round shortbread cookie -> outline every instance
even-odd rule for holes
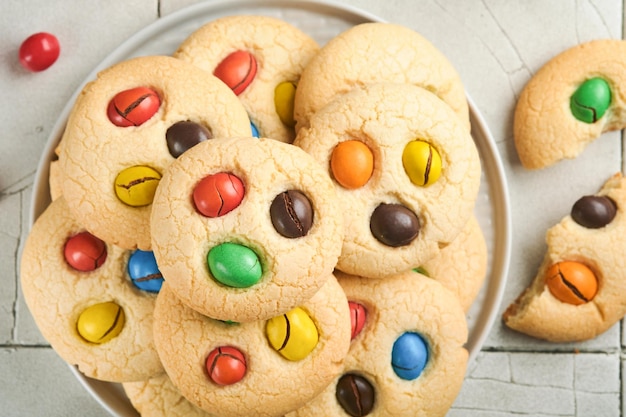
[[[314,158],[333,178],[338,197],[337,202],[338,210],[344,214],[345,233],[341,256],[336,267],[346,273],[375,278],[392,275],[418,266],[437,254],[440,248],[454,240],[472,215],[480,184],[481,168],[478,152],[469,131],[465,129],[448,106],[433,94],[418,86],[385,83],[356,88],[330,103],[313,116],[310,127],[300,130],[294,144],[302,148]],[[431,173],[427,185],[420,184],[414,172],[418,163],[423,163],[422,172]],[[367,172],[356,186],[342,179],[354,172]],[[422,144],[430,153],[413,152],[412,145]],[[342,152],[346,144],[357,145],[354,151]],[[367,155],[371,159],[368,169],[362,161]],[[439,168],[433,161],[437,154],[440,158]],[[405,151],[409,160],[405,166]]]
[[[318,44],[310,37],[299,29],[280,19],[267,16],[248,16],[240,15],[223,17],[210,22],[193,32],[179,47],[174,56],[182,60],[187,61],[217,76],[233,88],[242,102],[261,137],[266,137],[289,143],[294,140],[293,102],[296,88],[303,70],[310,60],[319,50]]]
[[[390,82],[405,83],[420,86],[434,93],[450,106],[458,116],[461,124],[469,131],[470,127],[468,105],[463,84],[459,75],[447,58],[432,44],[417,32],[397,24],[374,22],[360,24],[348,29],[329,41],[311,60],[303,72],[296,93],[294,116],[296,120],[296,131],[309,125],[310,118],[337,95],[342,94],[355,87],[378,82]]]
[[[517,152],[524,167],[533,169],[544,168],[566,158],[576,158],[588,144],[598,138],[604,132],[626,128],[626,75],[624,71],[626,48],[626,41],[622,40],[603,39],[587,42],[573,47],[559,54],[546,63],[530,80],[523,89],[516,106],[514,121],[514,136]]]
[[[44,212],[35,223],[27,239],[21,258],[21,283],[25,300],[41,333],[61,357],[70,364],[77,365],[79,370],[89,377],[101,380],[119,382],[143,380],[163,371],[153,340],[152,323],[155,295],[138,289],[132,284],[127,267],[130,252],[98,240],[91,235],[71,217],[64,197],[58,197]],[[88,312],[101,316],[96,318]]]
[[[323,287],[311,298],[296,309],[300,315],[296,321],[290,313],[269,320],[244,323],[227,323],[211,319],[185,306],[170,289],[167,280],[159,294],[154,312],[155,328],[155,342],[165,368],[173,383],[187,399],[199,407],[212,413],[231,417],[242,416],[280,416],[303,405],[321,392],[341,370],[350,342],[350,321],[348,305],[345,295],[334,276],[330,275]],[[270,323],[276,320],[286,325],[283,343],[275,348],[270,336]],[[300,356],[288,360],[282,353],[294,348]],[[309,330],[317,335],[313,344],[305,334]],[[224,351],[213,361],[212,352]]]
[[[96,79],[85,86],[75,103],[68,120],[60,149],[59,163],[63,176],[62,192],[79,223],[101,239],[126,249],[150,250],[150,233],[149,220],[152,195],[160,177],[174,158],[169,146],[178,151],[188,145],[186,133],[169,129],[181,122],[192,122],[198,131],[205,127],[213,137],[250,135],[250,124],[245,110],[235,95],[221,81],[190,64],[170,57],[160,56],[147,56],[121,62],[99,73]],[[165,139],[173,131],[172,139]]]
[[[343,214],[337,209],[335,188],[327,174],[313,158],[297,147],[270,139],[246,138],[216,139],[202,143],[191,149],[172,164],[162,179],[155,196],[151,221],[153,248],[160,268],[171,289],[190,307],[212,318],[242,322],[266,319],[283,313],[299,305],[318,291],[335,267],[343,240]],[[214,205],[214,212],[202,212],[199,208]],[[294,226],[295,234],[289,236],[286,226]]]
[[[626,179],[619,173],[608,180],[596,195],[583,197],[574,204],[571,213],[546,232],[547,251],[535,277],[529,286],[504,312],[503,321],[510,328],[534,337],[554,342],[571,342],[591,339],[604,332],[626,314],[626,272],[623,266],[623,257],[626,252],[626,239],[624,232],[626,217]]]
[[[457,298],[439,283],[413,271],[409,271],[385,280],[373,280],[337,273],[338,279],[350,303],[354,321],[351,345],[345,361],[342,374],[336,378],[320,396],[287,417],[322,416],[444,416],[458,395],[464,379],[468,356],[468,352],[463,346],[467,339],[468,332],[464,314]]]

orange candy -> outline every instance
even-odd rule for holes
[[[362,142],[357,140],[349,140],[338,144],[334,149],[331,156],[330,164],[332,173],[336,181],[345,188],[352,189],[358,188],[366,184],[370,178],[373,172],[373,155],[369,147]]]
[[[558,299],[563,302],[575,305],[580,305],[589,302],[595,297],[598,287],[598,281],[595,275],[591,269],[582,263],[573,261],[563,261],[552,265],[546,272],[546,284],[553,295]]]

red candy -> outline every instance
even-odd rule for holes
[[[29,36],[21,45],[19,51],[19,59],[22,66],[30,71],[37,72],[42,71],[48,68],[58,59],[60,52],[60,46],[57,38],[52,34],[44,32],[40,32]]]
[[[115,95],[109,103],[107,110],[107,114],[109,119],[114,125],[122,127],[139,126],[151,118],[158,110],[160,106],[160,99],[157,93],[152,89],[145,87],[139,87],[123,91]]]
[[[224,172],[206,176],[196,185],[193,191],[193,200],[197,211],[207,217],[216,217],[223,216],[237,207],[241,202],[245,193],[243,182],[236,176],[232,174]]]
[[[253,80],[257,71],[257,63],[255,57],[248,52],[239,50],[230,54],[223,60],[218,65],[215,69],[213,74],[231,88],[236,95],[241,94]]]
[[[206,362],[206,366],[208,374],[212,381],[219,385],[230,385],[239,382],[245,375],[247,368],[245,357],[242,352],[235,348],[230,346],[222,346],[215,349],[209,353]]]
[[[107,257],[107,248],[103,241],[87,232],[83,232],[70,237],[67,241],[64,247],[64,256],[68,264],[75,269],[80,271],[87,272],[92,271],[100,267],[105,261]]]
[[[362,330],[364,326],[366,320],[367,312],[364,306],[358,303],[350,301],[349,304],[351,323],[351,340],[355,338]]]

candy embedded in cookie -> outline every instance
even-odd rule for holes
[[[86,85],[76,101],[69,117],[63,138],[58,163],[62,172],[61,189],[69,207],[79,223],[99,238],[126,249],[151,250],[149,218],[155,191],[168,165],[184,152],[198,143],[217,137],[250,135],[250,123],[245,110],[233,92],[219,80],[192,65],[170,57],[160,56],[148,56],[133,59],[116,64],[100,73],[95,80]]]
[[[372,280],[337,272],[339,282],[345,292],[351,307],[360,329],[352,339],[342,372],[319,396],[286,417],[302,417],[328,415],[339,416],[404,416],[410,409],[410,415],[445,416],[462,387],[468,355],[463,345],[467,339],[467,326],[464,314],[456,296],[434,280],[412,271],[408,271],[383,280]]]
[[[172,163],[161,181],[154,200],[151,220],[153,249],[161,271],[171,290],[189,306],[212,318],[240,322],[268,319],[291,310],[313,295],[323,284],[336,265],[343,239],[343,215],[336,205],[337,195],[327,172],[309,155],[298,147],[268,139],[247,137],[215,139],[198,144]]]
[[[322,288],[307,301],[285,314],[265,320],[233,324],[211,319],[184,305],[171,289],[167,280],[158,296],[154,314],[155,343],[167,373],[178,390],[194,404],[210,413],[231,416],[279,416],[300,407],[312,399],[339,375],[350,344],[350,315],[347,300],[335,277],[330,274]]]
[[[626,245],[623,230],[625,221],[623,212],[626,205],[626,179],[619,173],[607,181],[596,195],[584,196],[573,205],[571,213],[547,231],[546,238],[548,247],[543,261],[534,279],[527,289],[508,307],[503,316],[504,323],[512,329],[534,337],[556,342],[568,342],[592,339],[620,320],[626,313],[626,301],[623,296],[626,289],[626,276],[621,264]]]
[[[294,116],[297,130],[309,126],[309,121],[314,114],[337,96],[346,92],[355,87],[372,83],[385,82],[410,84],[422,87],[432,92],[449,105],[459,117],[461,125],[469,130],[469,111],[464,88],[459,75],[447,58],[427,40],[415,31],[396,24],[375,22],[360,24],[352,27],[330,40],[311,60],[303,72],[295,94]]]
[[[355,88],[322,108],[310,119],[310,127],[300,130],[294,144],[309,153],[330,175],[336,188],[338,209],[345,217],[345,237],[337,268],[347,273],[375,278],[392,275],[418,266],[437,254],[441,248],[454,240],[470,218],[478,192],[481,170],[478,152],[470,134],[446,104],[433,94],[417,86],[385,83]]]
[[[185,39],[174,54],[176,58],[189,62],[213,74],[227,84],[240,99],[259,134],[254,135],[291,143],[295,137],[294,102],[300,75],[310,60],[318,51],[319,47],[313,39],[299,29],[280,19],[267,16],[240,16],[223,17],[207,23]]]
[[[104,242],[87,232],[71,216],[64,198],[59,196],[45,211],[35,223],[28,237],[21,257],[21,282],[26,302],[40,331],[56,352],[67,362],[78,366],[79,371],[92,378],[116,382],[145,380],[164,371],[154,345],[152,334],[153,312],[155,301],[154,288],[144,292],[138,288],[140,279],[133,271],[146,271],[145,265],[138,268],[135,254]],[[154,272],[155,263],[149,274],[158,274],[158,269]]]
[[[573,47],[559,54],[546,63],[530,80],[523,89],[516,107],[514,121],[514,136],[516,148],[522,164],[526,168],[535,169],[547,167],[563,159],[577,157],[589,143],[595,140],[604,132],[621,129],[626,126],[624,92],[626,85],[623,75],[623,64],[620,59],[626,52],[626,41],[605,39],[587,42]]]

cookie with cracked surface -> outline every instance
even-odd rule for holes
[[[371,83],[384,82],[404,83],[420,86],[436,94],[454,110],[463,126],[470,130],[469,110],[464,88],[459,75],[447,58],[431,43],[420,34],[409,28],[390,23],[373,22],[360,24],[348,29],[329,41],[311,60],[303,72],[296,93],[294,112],[296,122],[296,131],[304,127],[308,127],[310,118],[320,109],[336,96],[344,93],[355,87]]]
[[[313,116],[309,127],[300,130],[294,143],[312,156],[333,179],[338,197],[338,211],[344,212],[345,234],[342,250],[336,268],[350,274],[378,278],[392,275],[418,266],[439,253],[440,248],[453,241],[471,217],[479,189],[481,169],[478,151],[469,132],[445,103],[432,93],[413,85],[384,83],[355,88],[327,105]]]
[[[265,138],[244,137],[215,139],[200,144],[189,150],[171,165],[163,177],[155,196],[151,219],[153,248],[160,268],[171,289],[189,306],[212,318],[242,322],[261,320],[281,314],[299,305],[318,291],[335,267],[343,240],[343,214],[337,209],[335,189],[328,175],[311,156],[295,146]]]
[[[570,214],[546,232],[547,251],[531,284],[504,312],[503,321],[509,328],[534,337],[554,342],[571,342],[591,339],[604,332],[626,314],[626,275],[622,266],[626,245],[623,232],[625,219],[626,195],[626,179],[619,173],[608,179],[596,194],[582,197],[574,203]]]
[[[217,76],[233,89],[240,99],[261,136],[291,143],[295,137],[293,111],[294,98],[301,73],[310,60],[319,50],[318,44],[308,35],[282,19],[266,16],[235,15],[217,19],[206,24],[191,34],[178,48],[174,56],[197,66]]]
[[[79,223],[101,239],[126,249],[150,250],[150,234],[149,219],[154,191],[167,167],[179,155],[194,144],[212,137],[226,137],[236,135],[250,135],[250,123],[244,108],[231,90],[215,77],[207,77],[205,72],[188,63],[167,56],[148,56],[128,60],[114,65],[98,74],[95,80],[86,85],[77,99],[70,114],[60,148],[59,163],[63,174],[62,193]]]
[[[132,281],[139,278],[134,273],[133,265],[147,278],[146,271],[151,271],[153,281],[159,278],[158,270],[154,263],[136,262],[135,253],[107,244],[90,234],[71,217],[64,197],[57,197],[36,221],[27,239],[22,253],[20,277],[25,300],[40,331],[56,352],[67,362],[76,366],[83,374],[96,379],[117,382],[144,380],[164,371],[154,345],[152,328],[155,294],[141,290]]]
[[[462,387],[469,354],[463,345],[467,341],[468,331],[464,313],[455,295],[434,280],[412,271],[408,271],[385,280],[373,280],[337,272],[337,277],[351,305],[353,323],[352,342],[342,372],[320,395],[300,409],[290,413],[287,417],[300,417],[325,415],[342,416],[404,416],[408,415],[445,416]]]
[[[211,319],[185,306],[171,290],[167,280],[159,294],[154,312],[155,328],[155,342],[165,368],[173,383],[188,400],[208,412],[228,416],[280,416],[303,405],[321,392],[340,371],[350,343],[350,319],[347,299],[332,273],[318,292],[303,304],[283,315],[266,320],[244,323],[223,322]]]
[[[530,80],[523,89],[516,106],[514,120],[514,135],[515,145],[522,164],[525,168],[536,169],[547,167],[565,158],[571,159],[577,157],[589,143],[595,140],[604,132],[626,128],[626,102],[624,93],[626,86],[623,57],[626,52],[626,41],[622,40],[603,39],[582,43],[560,53],[546,63]]]

